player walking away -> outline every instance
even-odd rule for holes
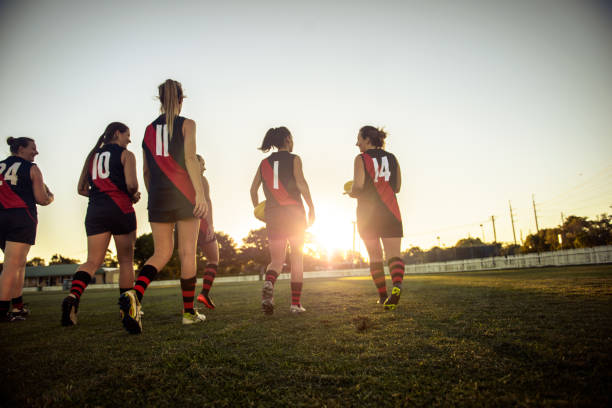
[[[10,310],[12,296],[23,286],[23,282],[27,255],[30,248],[35,242],[37,223],[37,213],[36,204],[48,206],[55,198],[44,183],[42,174],[37,165],[33,163],[35,157],[38,153],[34,140],[26,137],[13,138],[9,137],[6,142],[10,147],[11,155],[0,162],[0,247],[4,253],[4,262],[2,274],[0,274],[0,321],[9,322],[24,320],[25,317]]]
[[[184,306],[182,322],[186,325],[205,321],[205,316],[196,312],[193,307],[196,282],[196,242],[201,218],[207,214],[207,208],[196,153],[196,126],[193,120],[179,116],[184,96],[181,83],[168,79],[158,87],[162,114],[146,128],[143,144],[144,164],[144,181],[149,194],[148,201],[148,211],[154,242],[154,253],[140,270],[133,290],[126,291],[120,296],[119,301],[123,325],[129,333],[136,334],[142,331],[140,316],[140,303],[147,287],[157,274],[167,263],[172,255],[174,246],[173,231],[176,223],[178,231],[178,246],[181,265],[181,285]]]
[[[207,179],[203,174],[206,169],[204,160],[202,156],[197,155],[202,176],[201,177],[205,198],[208,208],[207,216],[201,220],[198,234],[197,245],[201,250],[206,258],[207,262],[203,276],[203,285],[200,293],[196,299],[206,307],[210,309],[215,309],[215,305],[209,295],[210,290],[216,276],[219,260],[219,249],[213,224],[213,214],[212,203],[210,197],[210,187]]]
[[[301,313],[307,310],[301,306],[300,300],[303,283],[303,258],[302,249],[304,241],[304,233],[307,226],[304,207],[302,201],[302,195],[309,208],[309,225],[313,223],[315,218],[315,212],[308,185],[303,175],[301,157],[291,153],[293,149],[293,142],[292,135],[286,127],[268,129],[260,148],[263,152],[267,152],[273,147],[279,149],[261,162],[253,180],[250,191],[252,201],[254,208],[259,204],[258,193],[259,186],[263,183],[263,188],[266,199],[265,218],[271,258],[271,262],[267,268],[262,293],[262,308],[265,314],[272,314],[274,309],[273,290],[277,278],[282,269],[286,254],[286,245],[288,239],[291,249],[291,280],[292,302],[290,308],[291,313]]]
[[[386,134],[383,130],[377,129],[371,126],[364,126],[359,131],[356,144],[362,154],[357,155],[354,162],[354,177],[352,189],[350,196],[358,199],[357,216],[358,231],[366,246],[370,261],[370,272],[378,291],[379,297],[379,303],[383,304],[385,309],[394,310],[400,298],[404,273],[404,262],[400,256],[400,247],[403,228],[396,195],[400,191],[401,179],[399,163],[393,154],[384,150]],[[393,285],[391,296],[387,297],[386,283],[383,266],[383,253],[381,245],[381,240],[387,260]]]
[[[61,313],[61,325],[66,326],[76,325],[77,321],[77,314],[81,296],[104,259],[112,235],[116,246],[120,272],[119,284],[121,293],[133,288],[134,280],[133,258],[137,227],[135,212],[132,204],[138,202],[140,196],[136,172],[136,163],[134,154],[126,149],[130,142],[130,132],[127,126],[119,122],[113,122],[108,125],[85,160],[78,184],[78,193],[89,198],[89,202],[85,222],[88,251],[87,261],[78,267],[73,277],[70,293],[62,302]]]

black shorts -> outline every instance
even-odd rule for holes
[[[4,209],[0,210],[0,248],[4,251],[7,241],[23,243],[34,245],[36,236],[37,224],[37,214],[30,209],[20,208],[14,209]]]
[[[296,236],[303,236],[305,230],[307,226],[305,212],[304,208],[300,206],[293,206],[283,206],[265,210],[266,227],[269,240],[270,239],[285,239]]]
[[[397,219],[387,208],[382,208],[376,205],[367,203],[359,203],[357,210],[357,224],[359,233],[362,239],[391,238],[399,238],[403,237],[403,228],[402,221]]]
[[[85,220],[85,227],[87,236],[96,235],[102,233],[109,232],[113,235],[121,235],[130,233],[136,230],[137,225],[135,213],[133,212],[125,214],[118,208],[104,208],[94,205],[89,205],[88,208]]]
[[[149,222],[170,223],[174,223],[180,220],[195,218],[193,214],[194,206],[188,207],[183,207],[175,209],[167,210],[148,209],[149,218]]]

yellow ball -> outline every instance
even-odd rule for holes
[[[347,182],[344,185],[344,190],[346,194],[349,194],[351,192],[353,184],[353,182],[352,180]]]
[[[254,216],[258,219],[265,222],[265,205],[266,201],[265,200],[261,202],[254,208]]]

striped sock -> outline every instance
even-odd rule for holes
[[[142,301],[143,296],[145,291],[150,283],[154,280],[158,272],[156,268],[151,265],[147,264],[142,267],[139,273],[138,278],[133,288],[135,291],[139,301]]]
[[[186,279],[181,278],[180,281],[183,299],[184,309],[184,313],[194,313],[194,301],[195,289],[197,281],[196,275],[194,277]]]
[[[292,306],[293,305],[300,305],[300,300],[303,283],[304,282],[291,282]]]
[[[120,294],[120,295],[124,293],[125,292],[129,291],[130,290],[134,288],[132,287],[128,287],[130,288],[119,288]]]
[[[13,308],[22,309],[23,307],[23,297],[21,296],[14,298],[11,300],[12,306]]]
[[[82,271],[78,271],[74,274],[71,287],[70,292],[78,301],[80,298],[87,286],[91,282],[91,277],[89,273]]]
[[[380,299],[386,299],[387,297],[386,282],[384,273],[383,262],[370,262],[370,273],[378,291]]]
[[[272,270],[267,270],[266,273],[265,277],[265,281],[269,281],[272,282],[273,287],[279,275],[276,271]]]
[[[394,257],[390,259],[389,258],[388,263],[391,277],[393,285],[401,288],[403,280],[405,270],[405,266],[404,261],[398,257]]]
[[[208,294],[216,276],[217,270],[217,265],[215,264],[207,264],[203,277],[203,280],[202,293]]]

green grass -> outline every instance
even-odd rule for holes
[[[215,285],[212,290],[218,310],[205,313],[209,319],[204,324],[184,327],[180,324],[181,300],[179,288],[149,288],[144,303],[144,334],[137,336],[126,334],[119,321],[116,290],[86,291],[81,301],[79,326],[64,328],[59,325],[60,302],[66,293],[25,294],[33,315],[25,322],[0,325],[0,347],[1,355],[0,406],[132,406],[377,406],[609,406],[612,398],[612,266],[602,266],[406,276],[399,310],[385,313],[374,303],[377,295],[370,279],[306,279],[302,301],[308,312],[297,317],[289,313],[289,282],[279,280],[275,294],[277,310],[274,316],[264,316],[260,310],[260,282]]]

